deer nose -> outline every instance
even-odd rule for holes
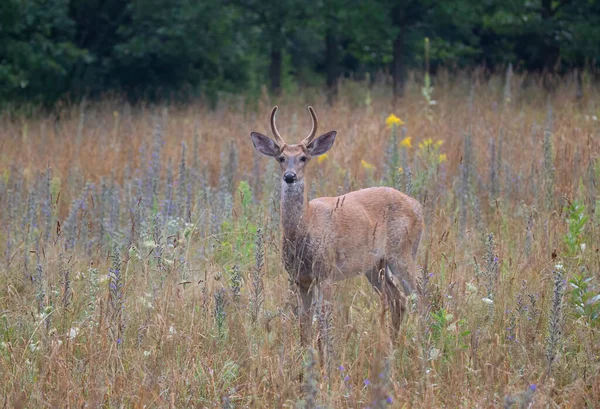
[[[283,177],[284,181],[289,184],[293,183],[296,181],[297,177],[295,173],[293,172],[286,172]]]

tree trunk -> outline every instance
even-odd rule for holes
[[[326,70],[326,78],[328,94],[328,102],[331,106],[337,94],[338,63],[337,46],[337,40],[333,29],[329,28],[327,31],[325,40],[326,44],[325,60]]]
[[[279,95],[281,92],[281,84],[282,62],[282,52],[281,48],[278,43],[273,42],[271,50],[270,75],[271,90],[275,95]]]
[[[393,86],[394,100],[401,98],[404,94],[404,76],[405,72],[403,63],[404,41],[405,27],[401,26],[399,31],[394,42],[393,49],[393,61],[392,66]]]

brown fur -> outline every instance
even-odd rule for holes
[[[312,301],[315,288],[321,288],[324,298],[328,296],[332,282],[362,274],[366,275],[373,287],[386,298],[392,317],[393,334],[398,331],[407,307],[407,297],[416,287],[416,256],[423,228],[422,208],[418,201],[397,190],[387,187],[376,187],[359,190],[337,197],[321,197],[308,202],[306,196],[305,167],[312,157],[322,154],[330,148],[336,136],[334,131],[313,139],[316,128],[316,115],[311,111],[314,123],[313,132],[299,145],[287,145],[278,134],[274,122],[275,107],[271,116],[271,122],[278,144],[261,134],[252,133],[252,139],[256,149],[268,156],[275,157],[280,164],[282,175],[293,174],[295,178],[292,183],[282,180],[281,219],[283,234],[283,258],[286,270],[294,279],[302,302],[301,325],[303,342],[309,340],[312,315]]]

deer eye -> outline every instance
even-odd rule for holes
[[[285,159],[283,156],[278,157],[277,159],[279,163],[283,163]]]
[[[302,156],[301,158],[300,156],[300,160],[301,162],[305,162],[307,161],[307,157],[306,156]]]

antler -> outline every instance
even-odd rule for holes
[[[316,114],[312,106],[309,106],[308,109],[312,119],[312,128],[310,134],[300,143],[306,146],[310,144],[313,140],[315,136],[317,131],[318,121]]]
[[[270,122],[272,131],[274,135],[276,141],[280,148],[282,148],[282,147],[287,144],[285,142],[279,133],[277,129],[275,121],[276,113],[278,109],[278,106],[274,106],[271,113],[270,118]]]

